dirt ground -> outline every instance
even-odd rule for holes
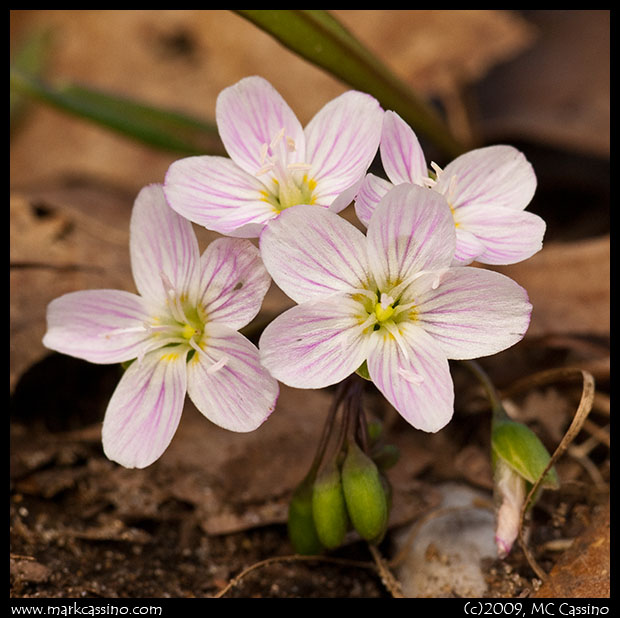
[[[208,423],[189,402],[172,444],[159,461],[144,470],[125,470],[105,458],[101,448],[101,420],[121,368],[91,365],[47,351],[41,344],[47,302],[70,290],[107,287],[133,290],[127,245],[130,208],[141,185],[160,181],[176,154],[158,151],[41,105],[26,105],[11,135],[10,595],[14,598],[188,598],[217,596],[247,598],[391,598],[405,590],[402,539],[414,535],[441,510],[439,488],[454,484],[477,491],[479,507],[492,515],[492,478],[489,460],[489,408],[480,385],[460,363],[451,363],[456,393],[455,419],[437,435],[418,432],[402,421],[368,383],[365,394],[366,407],[384,422],[387,438],[399,447],[402,458],[389,473],[395,495],[389,530],[376,553],[353,535],[341,549],[313,558],[295,557],[286,532],[287,500],[309,466],[333,391],[298,391],[283,386],[276,413],[252,434],[231,434]],[[510,143],[524,151],[538,175],[538,191],[529,209],[548,221],[544,250],[524,263],[498,268],[526,288],[535,309],[527,336],[516,347],[480,361],[502,393],[508,412],[532,428],[551,452],[563,448],[556,464],[561,483],[557,491],[544,491],[525,524],[523,540],[505,560],[486,556],[479,561],[486,597],[606,597],[610,595],[609,158],[609,11],[333,11],[402,77],[446,112],[455,134],[479,144]],[[278,88],[303,121],[346,87],[301,60],[229,11],[11,11],[12,52],[31,34],[48,28],[53,38],[45,79],[65,79],[108,89],[212,119],[216,93],[247,74],[262,74]],[[258,338],[262,318],[281,311],[291,303],[273,286],[249,337]],[[424,561],[450,567],[450,559],[427,545]],[[457,587],[429,588],[426,596],[463,596]],[[202,248],[216,235],[197,229]]]

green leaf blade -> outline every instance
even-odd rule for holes
[[[453,137],[440,117],[403,82],[366,48],[332,15],[324,10],[236,10],[235,12],[268,33],[289,49],[314,64],[324,69],[353,88],[369,93],[379,100],[384,108],[396,111],[414,130],[423,133],[449,155],[456,156],[466,149]]]
[[[187,155],[223,153],[223,148],[215,125],[181,113],[145,104],[129,98],[71,83],[59,86],[52,86],[22,71],[11,68],[11,90],[30,97],[55,107],[65,112],[85,119],[152,146],[181,153]]]

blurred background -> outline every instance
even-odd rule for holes
[[[189,511],[202,517],[199,528],[213,534],[250,529],[239,502],[234,515],[213,497],[243,494],[242,504],[260,504],[258,522],[281,522],[268,472],[249,488],[219,486],[213,478],[204,479],[204,452],[198,443],[181,455],[178,445],[206,427],[189,419],[159,468],[133,476],[117,473],[141,502],[131,508],[107,487],[87,492],[89,473],[111,473],[101,456],[98,430],[108,396],[118,379],[117,368],[95,368],[47,353],[42,344],[47,303],[60,294],[77,289],[110,287],[134,291],[128,263],[128,224],[133,200],[143,185],[162,181],[169,165],[184,154],[178,150],[155,147],[49,104],[19,88],[11,91],[10,173],[10,241],[11,279],[10,370],[15,548],[19,555],[37,554],[39,572],[23,559],[12,581],[16,597],[41,590],[54,594],[50,565],[83,561],[88,552],[74,539],[97,538],[120,545],[107,548],[109,567],[128,557],[123,542],[138,556],[157,533],[171,503],[170,521]],[[593,362],[604,389],[609,329],[610,10],[335,10],[329,12],[442,119],[455,141],[465,149],[506,142],[522,150],[535,167],[539,185],[529,209],[546,219],[548,227],[544,251],[525,263],[501,269],[526,287],[535,308],[524,356],[488,366],[500,385],[553,362]],[[48,86],[78,85],[184,114],[213,124],[217,93],[247,75],[260,75],[273,83],[305,125],[326,102],[351,87],[292,51],[234,11],[217,10],[11,10],[10,15],[11,63]],[[54,530],[58,540],[59,508],[79,498],[90,506],[89,519],[78,527],[65,521],[59,528],[71,531],[66,549],[48,563],[40,557],[45,545],[35,530]],[[236,441],[210,429],[221,443],[212,470],[226,469],[241,484],[248,484],[241,450],[260,456],[261,448],[249,438]],[[271,426],[273,445],[294,460],[299,445],[282,447],[293,430],[286,420]],[[444,166],[455,156],[423,133],[419,133],[427,159]],[[281,460],[278,497],[285,496],[304,470]],[[182,468],[186,473],[175,494],[148,494],[145,478],[161,493],[162,479]],[[155,591],[117,580],[98,594],[147,595]],[[212,591],[235,571],[236,564],[217,568],[202,590]],[[264,307],[266,313],[281,311],[290,302],[272,286]],[[180,575],[168,581],[170,595],[184,595],[193,586]],[[190,579],[189,557],[196,563],[190,527],[185,529],[186,579]],[[216,133],[205,135],[204,153],[222,153]],[[87,431],[50,447],[49,435],[66,436],[64,432]],[[568,419],[558,403],[558,418],[554,440]],[[279,537],[265,542],[265,553],[279,549]],[[281,405],[296,410],[291,394],[284,394]],[[94,590],[96,576],[73,591]],[[216,235],[199,229],[202,246]],[[315,406],[326,405],[322,394],[311,394]],[[309,433],[317,423],[296,419]],[[429,466],[428,447],[416,454]],[[118,525],[102,516],[112,512]],[[414,478],[421,468],[407,469]],[[67,592],[66,579],[56,581]]]

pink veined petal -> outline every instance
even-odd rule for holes
[[[110,401],[104,417],[102,436],[104,452],[108,458],[128,468],[144,468],[158,459],[170,444],[179,423],[183,408],[186,391],[186,350],[179,352],[180,347],[162,349],[149,353],[142,359],[131,364],[122,377]]]
[[[258,313],[265,295],[271,283],[271,279],[262,262],[259,251],[249,240],[228,238],[219,238],[209,244],[202,256],[201,261],[200,295],[199,302],[209,320],[225,324],[236,330],[248,324]]]
[[[420,185],[429,177],[428,170],[424,154],[417,137],[414,132],[404,120],[396,113],[392,111],[386,111],[384,116],[380,148],[382,165],[389,179],[395,184],[399,184],[409,182]]]
[[[384,328],[372,333],[373,340],[367,363],[370,377],[376,386],[407,422],[417,429],[429,432],[436,432],[445,426],[450,420],[453,414],[454,404],[453,384],[447,360],[440,347],[418,326],[406,323],[398,325],[400,336],[398,340]]]
[[[300,205],[287,209],[264,229],[260,239],[261,256],[268,271],[276,283],[287,295],[298,303],[367,285],[370,276],[367,262],[365,237],[358,229],[337,214],[316,206]]]
[[[456,236],[454,223],[448,203],[441,195],[413,184],[402,184],[391,189],[379,203],[369,223],[367,235],[369,261],[379,290],[384,290],[411,277],[421,270],[438,270],[449,266],[453,258]]]
[[[130,250],[132,273],[139,293],[152,305],[165,305],[167,292],[162,279],[167,279],[177,293],[189,296],[196,293],[191,288],[197,273],[199,254],[198,243],[190,222],[171,209],[167,204],[161,185],[155,184],[142,188],[135,201],[130,222]]]
[[[320,388],[339,382],[357,370],[367,357],[369,338],[361,326],[366,318],[360,304],[347,295],[336,294],[330,297],[307,302],[289,309],[272,321],[263,332],[259,341],[261,361],[274,377],[287,385],[298,388]]]
[[[497,265],[512,264],[529,258],[541,249],[546,228],[544,220],[533,213],[504,207],[492,207],[471,205],[459,211],[460,226],[477,237],[485,249],[475,258],[478,262]]]
[[[200,412],[211,421],[221,427],[235,432],[249,432],[260,426],[274,410],[279,392],[278,382],[259,363],[259,354],[257,348],[241,334],[221,325],[210,323],[207,327],[201,345],[204,352],[197,352],[187,364],[189,396]]]
[[[53,350],[94,363],[107,364],[127,361],[137,357],[149,339],[144,323],[150,317],[144,300],[138,296],[125,291],[107,290],[86,290],[69,293],[55,299],[47,307],[47,330],[43,339],[43,345]]]
[[[414,282],[412,293],[417,302],[416,310],[419,324],[436,340],[447,357],[453,359],[470,359],[497,353],[513,345],[522,339],[529,325],[531,310],[526,291],[511,279],[499,273],[480,268],[468,267],[457,267],[444,271],[433,290],[433,274],[423,275]]]
[[[473,150],[458,157],[446,166],[440,176],[435,189],[442,192],[449,191],[450,183],[455,182],[452,196],[448,198],[452,206],[457,210],[473,205],[492,207],[503,207],[522,210],[529,204],[535,192],[537,183],[535,174],[531,165],[520,151],[509,145],[496,145]]]
[[[355,200],[355,211],[359,220],[367,227],[371,217],[380,201],[394,185],[390,182],[370,173],[366,175]]]
[[[485,246],[475,234],[468,230],[464,229],[463,225],[459,224],[456,228],[456,243],[455,252],[453,260],[453,265],[458,266],[464,266],[470,264],[480,256],[485,250]]]
[[[312,166],[308,174],[309,178],[317,183],[313,193],[317,204],[327,206],[341,193],[353,185],[364,175],[376,154],[379,145],[383,112],[376,100],[369,95],[355,91],[348,91],[327,103],[314,117],[305,129],[306,141],[306,162]]]
[[[305,154],[305,140],[303,128],[293,111],[282,97],[268,81],[259,76],[252,76],[243,79],[220,92],[216,104],[216,118],[219,134],[228,154],[237,165],[252,176],[264,166],[263,154],[266,145],[271,145],[272,154],[285,162],[302,162]],[[281,132],[283,128],[284,134],[275,144],[274,140]]]
[[[345,209],[350,204],[354,201],[364,182],[364,176],[361,176],[357,182],[341,193],[334,199],[327,209],[333,212],[338,213]]]
[[[265,223],[279,213],[267,200],[267,193],[264,185],[256,178],[245,172],[232,161],[224,157],[208,156],[194,156],[175,161],[167,171],[163,190],[170,207],[184,217],[209,229],[225,235],[238,234],[240,230],[245,229],[244,238],[257,237]]]

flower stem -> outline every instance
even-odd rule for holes
[[[491,406],[494,421],[508,420],[509,418],[503,406],[498,392],[493,383],[488,375],[476,361],[472,360],[464,360],[463,363],[476,377],[480,382],[484,388]]]
[[[309,471],[308,476],[316,474],[324,457],[333,429],[338,410],[342,402],[345,397],[350,385],[348,379],[342,381],[337,387],[324,425],[315,456]]]

